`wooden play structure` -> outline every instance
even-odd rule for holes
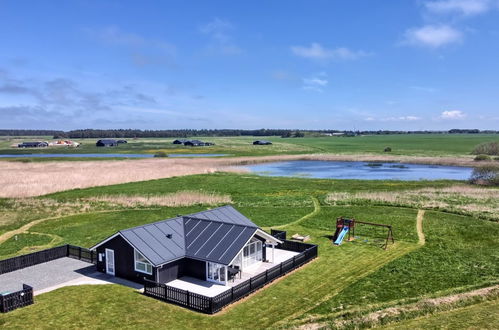
[[[347,235],[347,241],[351,241],[356,238],[355,233],[355,228],[361,225],[372,226],[376,228],[386,228],[386,239],[383,239],[383,243],[381,247],[386,250],[389,242],[391,241],[393,245],[394,243],[393,231],[391,225],[381,224],[356,220],[355,218],[350,219],[339,217],[336,222],[336,230],[332,240],[335,245],[340,245]]]

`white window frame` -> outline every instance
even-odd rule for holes
[[[137,254],[141,256],[144,259],[146,259],[141,253],[134,249],[134,270],[138,272],[150,275],[152,275],[153,267],[149,262],[138,261],[137,258]],[[142,270],[137,268],[137,264],[143,265],[145,270]],[[149,265],[151,270],[149,273],[147,270],[147,269]]]

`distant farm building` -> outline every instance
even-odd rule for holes
[[[205,143],[199,140],[190,140],[183,143],[185,144],[183,145],[188,146],[205,146]]]
[[[272,145],[272,142],[264,140],[257,140],[253,142],[253,145]]]
[[[118,144],[118,142],[116,140],[108,139],[97,140],[96,145],[98,147],[110,147],[117,146]]]
[[[197,140],[178,139],[171,142],[174,144],[182,144],[186,146],[211,146],[215,144],[210,142],[205,142],[198,140]]]
[[[117,143],[120,144],[127,144],[127,140],[117,140]]]
[[[48,143],[46,142],[37,141],[35,142],[25,142],[18,144],[18,148],[33,148],[48,147]]]

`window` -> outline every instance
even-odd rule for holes
[[[138,252],[139,251],[134,250],[135,264],[135,271],[136,271],[152,275],[152,266],[146,259],[143,255]]]

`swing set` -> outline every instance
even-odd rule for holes
[[[386,236],[380,235],[383,244],[380,246],[385,250],[386,250],[390,241],[394,245],[394,239],[392,227],[391,225],[382,224],[360,221],[353,218],[349,219],[341,217],[338,217],[336,223],[336,231],[333,237],[333,243],[339,246],[348,234],[347,241],[352,241],[356,238],[359,238],[355,234],[355,230],[358,225],[364,226],[371,226],[374,230],[378,231],[378,229],[384,230],[385,227],[386,231]],[[363,241],[368,242],[368,238]]]

